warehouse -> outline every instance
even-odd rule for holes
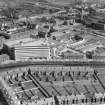
[[[14,41],[10,41],[4,44],[4,47],[5,53],[9,55],[11,60],[20,60],[24,59],[23,60],[30,59],[34,58],[32,59],[39,59],[37,58],[43,59],[41,58],[45,59],[49,59],[50,57],[50,48],[47,46],[41,45],[43,44],[43,40],[42,39],[40,40],[33,40],[29,38],[27,38],[23,39]]]

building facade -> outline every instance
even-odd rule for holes
[[[15,47],[15,58],[16,60],[20,60],[33,59],[50,59],[50,48],[49,47],[41,46],[22,46],[18,47]]]

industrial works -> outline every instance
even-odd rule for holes
[[[105,105],[105,1],[103,0],[1,0],[0,3],[0,105]]]

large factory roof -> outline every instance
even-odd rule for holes
[[[23,46],[33,46],[31,45],[35,46],[38,46],[42,44],[43,43],[43,39],[39,40],[37,40],[30,38],[23,38],[25,39],[16,40],[5,42],[5,44],[9,47],[17,47],[22,45]]]
[[[14,47],[12,46],[17,45],[21,42],[19,41],[26,42],[31,41],[30,38],[24,38],[26,39],[14,40],[16,41],[12,40],[14,41],[9,41],[5,42],[6,45],[10,47]]]

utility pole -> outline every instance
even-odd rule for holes
[[[82,1],[82,7],[81,16],[81,20],[83,20],[83,16],[84,8],[84,1]]]
[[[84,17],[84,13],[85,11],[84,12],[86,1],[87,3],[87,0],[83,0],[82,3],[82,10],[81,15],[81,19],[82,21]]]

